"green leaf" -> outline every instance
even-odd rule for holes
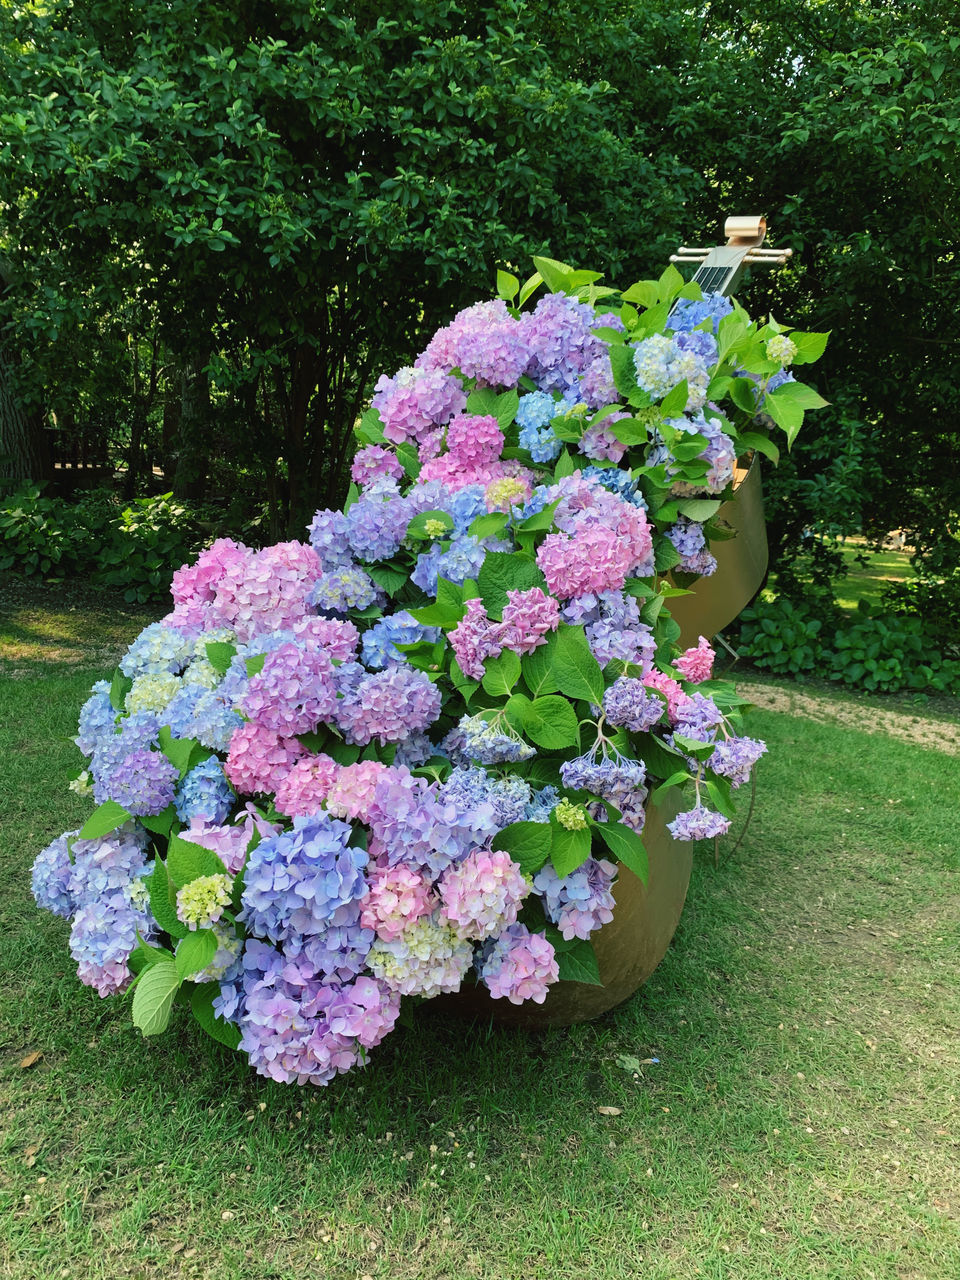
[[[525,281],[521,290],[516,304],[521,307],[543,283],[543,279],[538,271]]]
[[[188,931],[176,915],[176,890],[170,879],[165,863],[158,857],[154,863],[154,870],[147,883],[149,891],[151,913],[162,930],[175,938],[183,938]]]
[[[790,339],[796,344],[797,350],[793,360],[793,364],[802,364],[811,363],[819,359],[824,353],[831,331],[823,332],[802,332],[795,330],[789,334]]]
[[[520,287],[520,283],[517,277],[506,271],[498,269],[496,275],[498,296],[509,304],[518,294]]]
[[[162,754],[179,770],[181,778],[202,758],[209,758],[213,753],[201,745],[197,740],[190,738],[174,738],[169,727],[165,725],[160,728],[158,735],[158,741]]]
[[[684,412],[689,396],[689,389],[687,381],[683,380],[666,395],[661,402],[659,408],[661,414],[666,419],[679,417]]]
[[[549,258],[536,256],[531,259],[550,293],[565,293],[569,291],[572,283],[571,278],[573,273],[571,268],[565,264]]]
[[[654,537],[654,565],[657,573],[664,573],[673,568],[681,562],[682,556],[673,543],[667,537]]]
[[[421,466],[417,449],[407,441],[396,446],[396,454],[407,476],[415,480],[419,474]]]
[[[525,590],[535,586],[545,587],[545,580],[533,557],[518,553],[491,552],[486,556],[478,576],[478,584],[487,613],[496,620],[500,620],[503,609],[508,602],[507,591],[512,590]]]
[[[180,978],[175,964],[168,961],[149,965],[138,978],[133,997],[132,1014],[134,1025],[140,1029],[145,1037],[159,1034],[167,1028],[174,998],[180,985]]]
[[[156,947],[146,942],[138,932],[137,937],[137,947],[131,952],[127,963],[132,973],[137,974],[141,972],[152,964],[173,960],[173,956],[170,951],[162,947]]]
[[[554,692],[560,688],[553,670],[551,656],[556,644],[556,631],[548,637],[546,645],[538,647],[530,653],[523,656],[521,664],[523,677],[527,686],[535,696]]]
[[[775,464],[779,463],[780,452],[777,446],[767,436],[753,432],[746,432],[739,435],[737,439],[738,454],[751,449],[756,451],[769,458]]]
[[[79,832],[79,839],[97,839],[116,829],[131,820],[132,815],[124,808],[112,800],[107,800],[95,809]]]
[[[579,744],[579,730],[575,711],[567,698],[551,695],[537,698],[525,709],[523,720],[524,733],[536,744],[548,750],[555,750]]]
[[[497,392],[491,387],[478,387],[471,392],[466,402],[465,412],[471,415],[484,416],[495,416],[499,397]]]
[[[723,503],[718,500],[690,498],[682,498],[677,501],[678,512],[697,522],[703,522],[714,516]]]
[[[560,455],[554,470],[554,479],[558,480],[570,475],[577,469],[573,459],[567,450],[563,450]]]
[[[752,418],[757,412],[757,384],[752,380],[745,377],[737,377],[732,380],[729,390],[730,397],[736,406]]]
[[[233,644],[221,641],[212,641],[205,644],[205,651],[208,659],[218,674],[225,675],[230,666],[232,659],[236,656],[237,650]]]
[[[516,389],[510,389],[497,397],[494,417],[496,417],[501,430],[506,433],[514,421],[519,405],[519,396]]]
[[[231,1049],[238,1049],[242,1035],[236,1025],[217,1016],[213,1007],[213,1001],[219,989],[218,983],[204,983],[195,986],[190,999],[192,1013],[205,1032],[213,1039]]]
[[[391,597],[404,586],[408,579],[408,574],[405,570],[386,563],[382,563],[374,565],[367,565],[365,570],[372,579]]]
[[[173,832],[170,837],[167,854],[166,865],[170,878],[178,888],[198,878],[205,876],[226,874],[225,866],[217,854],[211,850],[183,839]]]
[[[572,873],[590,856],[591,840],[589,829],[569,830],[554,821],[550,823],[553,834],[551,853],[551,861],[557,873],[561,878]]]
[[[133,683],[132,678],[125,676],[118,667],[112,679],[109,696],[111,705],[118,712],[123,710],[126,697]]]
[[[480,540],[498,535],[506,526],[508,522],[508,516],[501,512],[492,512],[475,517],[468,529],[468,533]]]
[[[601,822],[594,825],[593,830],[603,841],[615,858],[636,875],[646,885],[649,872],[647,853],[640,837],[632,830],[621,823]]]
[[[645,310],[655,305],[659,299],[659,291],[657,283],[653,281],[638,281],[620,294],[623,302],[635,303]]]
[[[568,697],[589,699],[594,704],[601,704],[605,687],[602,670],[592,653],[582,627],[560,626],[553,643],[547,646],[553,676],[558,690]]]
[[[602,985],[596,953],[590,940],[578,939],[575,945],[556,953],[560,981],[569,981],[598,986]]]
[[[245,659],[245,665],[248,677],[252,677],[258,675],[262,670],[266,660],[266,654],[259,654]]]
[[[158,815],[144,815],[139,818],[140,823],[148,830],[156,834],[167,836],[174,825],[177,821],[176,806],[172,803]]]
[[[552,842],[551,824],[526,821],[521,821],[509,825],[501,829],[495,836],[492,842],[492,849],[506,851],[526,875],[533,875],[543,867],[550,855]]]
[[[482,684],[485,691],[493,696],[509,696],[520,676],[521,666],[520,657],[510,649],[504,649],[498,657],[488,659],[485,664]]]
[[[657,283],[658,293],[658,300],[662,302],[671,303],[684,287],[685,283],[683,276],[671,262],[661,275]]]
[[[215,934],[209,929],[202,929],[188,933],[178,944],[175,955],[175,963],[178,975],[183,980],[190,978],[205,969],[212,962],[217,950],[217,942]]]
[[[382,427],[382,422],[379,413],[376,409],[370,408],[363,415],[356,433],[359,440],[364,444],[382,444],[386,442]]]

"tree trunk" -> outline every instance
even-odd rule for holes
[[[181,369],[181,408],[177,446],[177,462],[173,485],[174,497],[181,499],[202,500],[205,493],[209,460],[210,404],[208,376],[205,371],[206,354],[198,353],[184,363]]]
[[[14,391],[4,357],[0,351],[0,483],[4,480],[41,482],[51,479],[53,468],[49,442],[40,412],[28,413],[24,411]]]

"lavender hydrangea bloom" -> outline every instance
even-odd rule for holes
[[[360,922],[361,909],[358,901],[352,900],[334,911],[321,932],[302,939],[291,939],[284,950],[292,958],[305,957],[314,972],[329,981],[346,982],[356,977],[363,971],[370,948],[375,938],[374,930],[363,927]]]
[[[645,819],[644,803],[647,796],[645,767],[641,761],[617,755],[597,757],[589,753],[563,762],[559,768],[563,785],[571,789],[589,791],[620,810],[622,822],[638,832],[642,829]]]
[[[638,679],[621,677],[605,690],[603,701],[604,713],[611,724],[626,727],[631,733],[640,733],[648,731],[661,720],[664,708],[663,701],[654,694]]]
[[[762,754],[766,752],[766,744],[761,741],[747,737],[732,737],[718,742],[713,752],[707,761],[707,767],[717,774],[730,780],[733,787],[737,787],[749,780],[751,770]]]
[[[497,779],[482,769],[457,767],[450,774],[439,790],[443,798],[454,803],[464,813],[471,811],[482,805],[490,805],[493,813],[493,819],[498,829],[522,820],[533,796],[529,783],[516,775]]]
[[[347,537],[350,548],[357,559],[371,563],[392,558],[398,550],[412,515],[405,500],[398,498],[386,501],[379,500],[375,493],[369,492],[352,505],[346,515]]]
[[[124,759],[131,751],[156,745],[161,722],[153,713],[141,712],[120,720],[118,731],[101,739],[91,760],[90,769],[95,783],[95,799],[98,804],[109,797],[104,789],[105,782],[118,768]],[[98,795],[97,786],[101,789]]]
[[[73,856],[67,887],[75,910],[107,896],[116,891],[129,891],[131,885],[146,874],[147,866],[144,851],[149,840],[146,831],[137,824],[127,823],[102,837],[86,840],[75,838],[79,833],[70,833],[63,839],[71,839]]]
[[[478,962],[479,977],[494,998],[505,998],[517,1006],[528,1000],[542,1004],[546,998],[548,987],[559,979],[559,970],[553,946],[543,934],[531,933],[524,925],[517,923],[502,932],[498,938],[486,944]]]
[[[118,765],[95,785],[95,798],[99,804],[108,799],[114,801],[135,816],[157,815],[174,801],[176,784],[179,779],[179,770],[164,756],[147,748],[138,748],[125,755]]]
[[[441,708],[441,694],[425,673],[406,665],[392,664],[383,671],[367,676],[352,690],[345,694],[336,709],[337,721],[349,742],[365,744],[376,738],[381,745],[401,741],[411,733],[424,730],[439,716]]]
[[[712,838],[726,833],[730,826],[730,821],[718,813],[706,809],[698,802],[693,809],[679,814],[673,821],[667,824],[667,828],[676,839],[684,842]]]
[[[552,786],[546,786],[533,794],[530,803],[525,806],[523,816],[524,820],[544,823],[549,822],[551,813],[561,798],[558,789]]]
[[[589,858],[577,870],[561,878],[549,862],[534,877],[534,888],[543,898],[545,914],[559,929],[565,940],[576,938],[586,939],[596,930],[613,919],[614,898],[610,888],[617,874],[617,866],[608,860]]]
[[[211,757],[197,764],[184,778],[178,786],[175,801],[177,815],[181,822],[188,823],[197,816],[218,825],[224,823],[230,814],[236,802],[236,797],[225,776],[222,764],[216,757]]]
[[[367,889],[363,873],[368,861],[366,850],[348,845],[352,832],[350,825],[324,814],[293,819],[293,830],[267,837],[248,855],[240,918],[252,932],[278,943],[296,935],[308,936],[321,933],[339,908],[362,897]]]
[[[235,708],[247,683],[245,673],[242,680],[235,684],[227,685],[231,678],[231,672],[217,689],[202,693],[194,702],[192,714],[184,726],[185,732],[176,736],[193,737],[208,749],[223,752],[228,750],[233,733],[242,726],[243,720]]]
[[[115,722],[118,714],[110,699],[110,684],[105,681],[98,681],[94,685],[90,696],[84,704],[80,712],[77,735],[74,741],[82,753],[88,757],[92,756],[102,740],[112,735],[115,730]]]
[[[309,593],[308,602],[324,615],[342,615],[351,610],[362,610],[375,603],[378,597],[376,585],[366,572],[354,565],[323,573]]]
[[[317,511],[308,529],[309,542],[321,560],[323,569],[327,572],[348,566],[352,560],[347,540],[347,523],[345,515],[339,511],[325,509]]]
[[[39,907],[63,918],[70,918],[78,908],[69,886],[73,868],[67,844],[79,833],[75,831],[65,833],[45,847],[34,860],[31,876],[31,886],[34,898]]]
[[[438,589],[438,579],[442,578],[458,585],[477,576],[486,556],[486,549],[473,535],[464,535],[453,539],[445,552],[439,544],[434,544],[429,550],[419,555],[411,580],[427,594],[436,597]]]
[[[324,650],[306,650],[293,643],[284,644],[267,655],[261,671],[250,679],[242,707],[249,719],[282,735],[289,736],[314,730],[319,723],[332,715],[336,706],[336,688],[334,683],[332,661]]]
[[[147,942],[155,937],[155,925],[147,912],[135,907],[126,893],[118,890],[79,909],[74,918],[70,936],[70,951],[78,966],[78,976],[81,982],[96,989],[102,998],[123,990],[133,978],[127,963],[131,952],[137,947],[137,931]]]
[[[485,721],[480,714],[462,716],[456,729],[451,731],[444,741],[445,748],[453,761],[458,764],[477,763],[484,765],[519,762],[532,758],[536,753],[535,749],[511,731],[504,721]]]

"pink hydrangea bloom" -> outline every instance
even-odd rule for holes
[[[363,761],[340,768],[328,792],[326,804],[327,810],[336,817],[351,820],[367,821],[378,781],[386,774],[399,778],[409,775],[408,769],[389,767],[377,761]]]
[[[277,733],[290,736],[311,731],[333,714],[337,700],[332,660],[324,650],[307,651],[292,642],[281,646],[267,654],[261,671],[250,679],[241,707],[249,719]]]
[[[348,620],[338,619],[330,619],[318,616],[308,616],[293,623],[292,630],[299,643],[307,650],[324,650],[330,658],[340,662],[349,661],[355,657],[359,640],[359,633],[354,623]]]
[[[560,599],[567,599],[589,593],[594,594],[623,588],[633,556],[629,547],[625,545],[615,530],[597,521],[580,525],[573,537],[563,533],[548,534],[538,550],[536,558],[551,593]]]
[[[687,680],[693,683],[699,683],[710,678],[712,674],[715,657],[715,652],[705,637],[699,636],[698,646],[689,648],[674,662],[674,666],[682,673]]]
[[[444,368],[434,367],[403,368],[393,377],[382,376],[377,383],[371,405],[379,412],[385,438],[396,445],[411,440],[417,441],[434,428],[447,422],[452,415],[461,411],[466,403],[466,394],[460,379],[449,373],[453,365]]]
[[[659,671],[654,669],[647,673],[641,680],[646,687],[656,690],[665,695],[667,702],[667,714],[671,723],[676,723],[679,711],[686,696],[679,682]]]
[[[546,634],[557,629],[559,618],[559,603],[554,597],[546,595],[538,586],[524,591],[507,590],[508,603],[504,608],[502,618],[503,646],[521,654],[525,654],[546,643]]]
[[[392,941],[400,937],[407,926],[414,921],[433,912],[438,901],[432,890],[430,879],[421,871],[400,863],[394,867],[377,866],[367,871],[368,892],[361,902],[361,924],[365,928],[374,930],[379,938],[385,941]]]
[[[424,369],[460,369],[464,376],[476,378],[479,385],[511,387],[515,385],[530,361],[530,349],[521,326],[510,314],[503,300],[497,299],[478,303],[460,312],[450,325],[437,331],[415,365]]]
[[[553,946],[543,934],[531,933],[523,924],[514,924],[504,931],[493,943],[482,964],[480,976],[494,998],[505,998],[517,1006],[527,1000],[542,1004],[546,998],[549,986],[559,978],[559,969]]]
[[[518,866],[505,851],[494,851],[478,848],[471,851],[467,857],[446,871],[438,884],[443,915],[454,924],[462,937],[483,941],[516,922],[518,912],[531,887]]]
[[[342,766],[323,753],[298,759],[277,784],[274,801],[277,811],[289,817],[310,816],[319,813]]]
[[[456,455],[466,467],[479,466],[497,461],[502,453],[505,441],[496,418],[490,415],[457,414],[447,426],[446,443],[448,451]]]
[[[362,975],[353,982],[342,987],[327,1007],[327,1020],[330,1031],[334,1036],[352,1037],[367,1049],[376,1047],[394,1027],[400,1011],[400,996],[378,980]]]
[[[484,673],[484,663],[487,658],[500,656],[501,648],[499,636],[501,628],[489,619],[481,599],[475,598],[466,602],[466,614],[448,636],[459,666],[464,675],[471,679],[480,680]]]
[[[291,766],[307,751],[294,737],[282,737],[272,730],[251,721],[240,726],[232,733],[227,759],[224,766],[226,776],[239,794],[252,794],[258,792],[274,793]]]
[[[593,460],[607,460],[619,463],[626,452],[627,446],[616,437],[610,429],[611,425],[618,420],[629,415],[618,413],[612,413],[595,426],[587,428],[578,445],[578,451]]]
[[[215,599],[215,589],[220,579],[228,569],[235,571],[246,562],[253,553],[245,546],[227,538],[217,540],[208,548],[201,552],[194,564],[183,566],[174,572],[171,591],[175,604],[211,602]]]
[[[313,612],[307,602],[313,587],[323,573],[322,561],[312,546],[291,540],[254,553],[242,562],[228,564],[216,584],[216,608],[221,624],[231,627],[243,643],[257,635],[287,628]]]

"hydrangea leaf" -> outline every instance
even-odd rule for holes
[[[164,1031],[169,1023],[172,1004],[180,985],[180,978],[175,964],[169,960],[151,965],[142,972],[134,990],[132,1010],[133,1021],[146,1037],[156,1035]]]
[[[683,380],[674,387],[670,391],[662,400],[659,409],[664,418],[676,418],[684,412],[689,396],[689,389],[687,381]]]
[[[118,667],[112,678],[109,695],[111,706],[117,711],[123,711],[127,694],[131,688],[134,681],[123,673]]]
[[[172,883],[165,864],[161,859],[157,858],[154,864],[154,870],[147,882],[149,892],[151,913],[161,929],[174,938],[181,938],[186,935],[187,929],[176,915],[176,889]]]
[[[259,674],[262,670],[266,660],[266,654],[259,654],[245,659],[245,665],[248,677],[253,677]]]
[[[190,996],[191,1011],[196,1020],[207,1034],[216,1041],[234,1050],[239,1047],[241,1036],[239,1029],[232,1023],[218,1017],[213,1007],[213,1001],[219,989],[217,983],[205,983],[196,985]]]
[[[507,592],[511,590],[526,590],[535,586],[545,588],[545,579],[534,559],[530,556],[519,553],[492,552],[487,554],[478,576],[478,584],[486,610],[490,617],[499,620],[508,601]]]
[[[131,820],[132,815],[124,808],[113,800],[107,800],[96,808],[79,832],[79,839],[97,839],[109,833]]]
[[[521,666],[520,657],[510,649],[504,649],[499,656],[488,659],[485,664],[482,684],[485,691],[495,697],[510,695],[520,676]]]
[[[530,875],[534,874],[543,867],[550,855],[552,842],[552,832],[549,824],[526,821],[520,821],[502,828],[493,838],[492,849],[507,851],[524,873]]]
[[[547,639],[547,644],[536,648],[530,653],[523,656],[521,664],[524,681],[535,697],[542,694],[553,693],[560,688],[552,664],[552,653],[555,646],[557,633],[553,632]]]
[[[517,277],[508,272],[498,268],[496,275],[498,297],[510,304],[520,290],[520,283]]]
[[[445,536],[453,530],[454,523],[450,513],[437,509],[418,513],[408,523],[405,536],[417,540],[423,540],[432,539],[437,536]],[[427,528],[427,524],[438,524],[442,526],[442,533],[430,532]]]
[[[577,870],[590,855],[591,849],[590,829],[569,830],[558,823],[551,823],[552,834],[551,861],[558,875],[562,878]]]
[[[155,834],[167,836],[177,820],[176,806],[172,803],[158,815],[144,815],[140,817],[140,821],[145,828]]]
[[[678,500],[677,505],[679,512],[692,521],[703,522],[715,515],[722,505],[721,500],[711,499],[683,498]]]
[[[550,650],[549,658],[557,689],[568,697],[589,699],[593,704],[602,704],[604,689],[604,680],[602,671],[591,650],[582,627],[561,626],[555,634],[555,644],[546,646]]]
[[[671,540],[663,536],[659,537],[654,536],[654,561],[656,573],[664,573],[673,568],[681,562],[682,556]]]
[[[579,745],[579,731],[576,714],[572,705],[566,698],[553,695],[536,698],[524,711],[523,728],[525,733],[535,744],[548,750],[554,750]]]
[[[163,755],[180,771],[181,780],[197,761],[192,758],[198,751],[205,752],[205,757],[213,754],[204,748],[194,738],[177,738],[173,736],[169,727],[164,724],[159,731],[157,740]]]
[[[593,946],[589,940],[579,939],[574,945],[556,953],[560,980],[577,982],[602,987],[597,957]]]
[[[568,265],[546,257],[534,255],[532,260],[547,288],[552,293],[558,293],[567,292],[572,283],[573,270]]]
[[[804,364],[813,362],[819,359],[824,353],[826,345],[832,331],[822,332],[801,332],[794,329],[789,336],[796,346],[797,350],[793,358],[793,364]]]
[[[137,974],[153,964],[166,961],[171,961],[173,957],[170,951],[165,948],[153,946],[145,941],[138,931],[137,936],[137,947],[131,952],[127,962],[132,973]]]
[[[205,646],[206,656],[216,672],[221,675],[225,675],[231,663],[237,652],[236,646],[225,641],[210,641]]]
[[[374,565],[366,565],[365,570],[374,581],[378,585],[390,596],[394,595],[407,583],[409,575],[406,570],[396,567],[388,562]]]
[[[170,836],[167,854],[166,865],[170,878],[178,888],[201,876],[220,875],[225,874],[225,867],[218,855],[211,850],[183,839],[175,833]]]
[[[766,456],[775,464],[779,462],[780,451],[776,444],[766,436],[755,432],[749,432],[738,435],[738,454],[752,449]]]
[[[188,979],[205,969],[214,959],[217,949],[216,935],[209,929],[201,929],[189,933],[178,943],[175,955],[175,964],[180,979]]]
[[[649,873],[647,852],[640,837],[633,830],[618,822],[595,823],[593,830],[603,841],[616,859],[631,871],[646,885]]]

